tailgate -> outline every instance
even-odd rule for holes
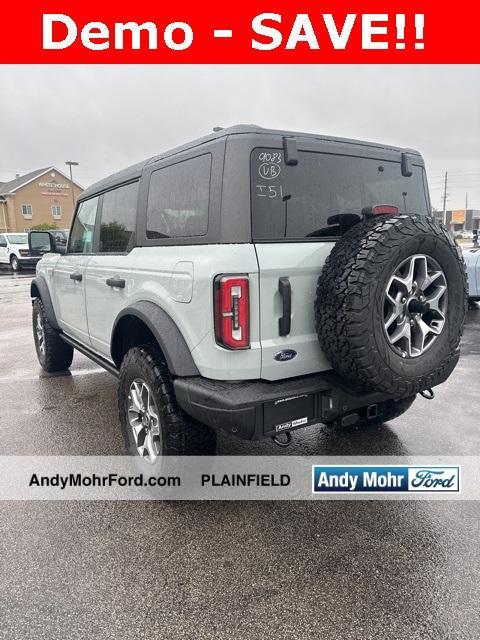
[[[331,369],[319,345],[315,329],[314,308],[317,281],[326,258],[334,246],[333,242],[288,242],[284,243],[259,243],[255,244],[259,269],[261,367],[261,378],[272,380],[308,374]],[[280,278],[288,278],[291,294],[291,323],[288,335],[280,336],[279,321],[283,313],[283,300],[279,288]],[[281,351],[293,350],[296,354],[282,354]]]

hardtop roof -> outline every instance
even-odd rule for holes
[[[410,148],[403,148],[372,142],[317,134],[264,128],[256,125],[244,125],[240,124],[224,128],[216,128],[212,133],[171,149],[130,166],[99,181],[84,190],[79,199],[79,201],[128,181],[139,177],[146,166],[188,150],[193,149],[209,142],[232,135],[268,135],[284,137],[294,137],[298,139],[314,140],[368,147],[401,153],[407,153],[420,156],[419,152]]]

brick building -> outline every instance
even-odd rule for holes
[[[72,190],[75,200],[83,191],[82,187],[75,182],[72,183],[66,175],[54,167],[47,167],[17,177],[13,180],[5,183],[0,183],[0,232],[22,232],[42,223],[54,224],[59,228],[69,228],[73,213]]]

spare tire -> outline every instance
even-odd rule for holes
[[[401,215],[393,217],[367,217],[354,226],[338,240],[327,259],[318,282],[315,306],[316,328],[321,346],[336,372],[354,385],[367,391],[382,391],[398,397],[409,396],[433,386],[447,378],[457,361],[467,304],[467,282],[462,253],[444,227],[436,224],[430,217]]]

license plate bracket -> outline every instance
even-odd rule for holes
[[[303,394],[295,396],[288,397],[272,402],[263,404],[264,420],[264,435],[270,435],[280,433],[303,427],[315,419],[315,394]]]

